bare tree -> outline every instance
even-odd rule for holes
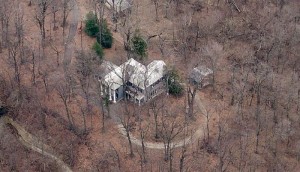
[[[134,33],[136,30],[138,24],[137,24],[133,18],[134,17],[130,15],[128,16],[127,16],[120,21],[121,25],[120,30],[120,32],[123,38],[123,43],[125,51],[126,49],[127,55],[127,59],[130,59],[132,54],[131,42],[132,36],[133,38]]]
[[[168,18],[169,18],[169,11],[172,0],[165,0],[165,16],[163,17]]]
[[[204,110],[206,111],[201,114],[205,117],[206,121],[206,126],[207,136],[206,141],[208,145],[210,142],[209,138],[210,140],[210,131],[209,124],[211,117],[211,109],[206,109]]]
[[[13,7],[12,9],[12,5],[11,1],[9,1],[1,0],[0,3],[1,3],[0,10],[1,29],[2,30],[1,37],[2,37],[1,41],[2,43],[0,44],[4,47],[6,47],[9,41],[9,27],[11,14]]]
[[[164,146],[164,160],[167,161],[169,160],[172,161],[173,151],[173,149],[175,145],[172,144],[172,142],[176,137],[176,136],[182,132],[183,128],[175,118],[171,119],[163,118],[162,123],[162,134]],[[172,163],[171,161],[170,163]]]
[[[133,28],[129,27],[124,31],[125,38],[123,38],[123,43],[125,51],[126,49],[127,54],[127,58],[130,59],[131,55],[131,48],[130,43],[133,32],[132,33],[132,29]]]
[[[104,171],[122,171],[120,170],[121,166],[121,163],[119,154],[115,147],[111,144],[113,143],[104,143],[100,144],[98,143],[93,145],[100,147],[98,146],[103,147],[102,150],[97,159],[94,163],[93,161],[93,166],[97,169],[95,170],[99,172]],[[95,153],[93,152],[91,151],[91,153]],[[99,146],[102,145],[104,146]],[[94,169],[93,171],[95,171]]]
[[[163,107],[163,103],[158,102],[157,100],[154,100],[150,102],[150,107],[149,111],[151,110],[152,113],[154,118],[155,132],[155,138],[158,139],[159,137],[159,127],[158,129],[159,121],[159,115],[161,112]]]
[[[254,73],[256,78],[255,82],[253,86],[254,90],[254,92],[256,95],[256,103],[255,110],[256,128],[256,141],[255,152],[258,152],[259,140],[260,133],[261,131],[262,123],[261,118],[262,120],[261,111],[262,93],[262,88],[264,84],[264,83],[269,76],[269,71],[268,67],[263,64],[257,64],[254,69]]]
[[[87,107],[82,105],[82,102],[81,101],[77,99],[77,103],[80,109],[81,114],[83,119],[83,134],[82,132],[83,135],[87,133],[87,127],[86,120],[86,116],[88,112]]]
[[[187,89],[187,95],[188,111],[188,115],[190,118],[194,118],[194,106],[195,98],[197,91],[198,87],[197,89],[197,85],[195,86],[189,85]]]
[[[184,144],[181,149],[181,151],[179,163],[179,171],[182,172],[185,170],[183,169],[185,164],[185,161],[187,157],[187,148],[185,140],[184,139]],[[187,136],[187,131],[185,130],[184,129],[185,137]]]
[[[23,21],[24,15],[23,9],[19,6],[15,14],[14,20],[15,28],[15,32],[17,39],[19,45],[21,50],[23,50],[24,36],[24,30],[23,25],[24,25]],[[20,53],[23,54],[23,53],[24,52]],[[21,59],[23,59],[22,56]]]
[[[98,21],[99,29],[99,37],[100,39],[98,40],[102,40],[102,37],[104,29],[103,26],[104,28],[104,12],[105,4],[105,0],[99,0],[101,1],[97,1],[97,3],[96,7],[98,7],[98,11],[99,17]],[[97,11],[95,11],[95,14],[97,18]]]
[[[102,122],[102,132],[105,132],[105,123],[106,115],[105,110],[106,108],[109,109],[109,105],[105,105],[110,103],[108,101],[108,93],[103,94],[101,82],[97,79],[95,79],[96,84],[95,93],[96,93],[95,98],[97,102],[97,104],[101,110]]]
[[[60,53],[63,51],[60,49],[52,43],[50,43],[51,48],[54,52],[55,50],[56,58],[56,62],[58,67],[60,65],[59,60],[60,62]]]
[[[152,0],[153,3],[155,8],[155,20],[158,21],[159,21],[158,14],[158,6],[159,8],[158,4],[159,0]]]
[[[188,58],[190,55],[191,51],[189,44],[190,40],[189,39],[189,30],[188,30],[191,24],[191,20],[192,18],[191,14],[187,14],[182,17],[180,22],[178,23],[178,27],[180,30],[178,33],[179,40],[180,40],[178,45],[177,42],[174,41],[174,45],[177,45],[176,51],[184,58],[186,64],[188,59]],[[174,37],[173,39],[175,39]]]
[[[70,129],[74,129],[74,120],[72,114],[71,112],[70,114],[70,111],[68,101],[68,97],[69,99],[71,92],[70,94],[70,89],[69,89],[67,84],[66,83],[62,83],[58,85],[57,85],[56,89],[58,94],[62,101],[64,105],[66,112],[69,123],[69,127]]]
[[[35,55],[33,50],[32,52],[32,56],[31,54],[32,58],[32,84],[35,85],[36,83],[36,71],[35,73],[36,69],[36,61],[35,63],[36,60]]]
[[[162,37],[162,34],[159,34],[158,36],[159,40],[159,44],[158,45],[160,52],[163,58],[165,55],[165,50],[166,38]]]
[[[198,40],[200,37],[200,31],[199,24],[198,21],[195,27],[195,34],[196,32],[194,43],[194,51],[197,51],[197,46]]]
[[[218,43],[214,41],[212,41],[207,44],[210,46],[206,46],[204,49],[204,53],[208,59],[212,70],[213,71],[212,76],[212,83],[214,90],[216,86],[216,75],[218,68],[218,61],[220,58],[223,51],[223,46]]]
[[[63,37],[64,39],[65,32],[65,28],[67,24],[67,19],[69,15],[69,14],[73,7],[70,2],[70,0],[63,0],[62,5],[63,19],[62,23],[63,33]]]
[[[229,157],[229,153],[231,150],[233,145],[230,145],[230,142],[227,134],[222,123],[224,122],[219,121],[218,128],[217,146],[218,163],[217,168],[219,172],[225,172],[227,169],[229,165],[230,161]]]
[[[91,95],[91,90],[92,78],[95,71],[96,65],[100,63],[100,61],[95,54],[90,52],[78,51],[76,57],[76,68],[77,78],[86,103],[84,104],[86,104],[84,109],[86,112],[87,113],[91,111],[91,101],[90,103]],[[93,124],[92,119],[93,115],[91,113],[90,115],[91,129]]]
[[[75,89],[78,84],[76,78],[75,73],[76,75],[76,71],[72,71],[74,70],[71,68],[67,68],[64,72],[64,78],[66,82],[66,85],[68,89],[70,94],[69,93],[69,98],[70,100],[72,95],[74,98],[75,93]]]
[[[48,81],[48,79],[49,73],[47,68],[44,68],[40,70],[39,69],[38,73],[41,77],[43,82],[44,87],[47,94],[49,92]],[[33,55],[34,57],[34,54]]]
[[[145,141],[145,137],[149,128],[149,126],[142,127],[144,126],[140,125],[139,132],[140,130],[140,137],[142,144],[141,159],[141,163],[145,163],[147,162],[146,157],[146,152]]]
[[[16,81],[18,88],[19,89],[20,89],[21,83],[21,78],[20,74],[21,76],[20,69],[20,63],[21,63],[19,58],[18,57],[18,52],[19,46],[17,42],[10,42],[8,48],[9,64],[11,64],[13,66],[14,70],[14,80]]]
[[[39,27],[41,36],[42,36],[42,44],[43,44],[46,37],[45,23],[46,17],[48,14],[48,12],[47,11],[53,0],[37,0],[37,6],[35,15],[35,19]]]
[[[126,135],[126,136],[128,140],[130,151],[130,157],[133,157],[134,155],[132,144],[130,133],[132,127],[132,123],[131,119],[132,115],[130,111],[127,103],[124,103],[124,109],[122,117],[120,117],[121,123],[124,129],[125,129]]]

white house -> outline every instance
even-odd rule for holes
[[[116,68],[116,65],[110,64],[106,62],[104,65],[109,65],[110,72],[104,74],[104,76],[98,78],[101,83],[103,94],[107,94],[110,100],[115,103],[125,97],[129,99],[133,100],[139,103],[139,104],[149,100],[165,91],[165,84],[166,64],[160,60],[156,60],[145,66],[132,58]]]

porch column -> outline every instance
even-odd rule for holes
[[[109,100],[111,101],[112,100],[111,93],[111,88],[109,86],[108,90],[109,88]]]
[[[112,93],[113,93],[113,102],[116,103],[116,94],[114,89]]]

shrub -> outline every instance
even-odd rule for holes
[[[140,60],[144,58],[145,56],[146,58],[147,52],[147,44],[146,42],[140,35],[136,34],[131,40],[132,44],[132,48],[135,54],[139,56],[141,58]]]
[[[0,117],[8,112],[8,108],[6,107],[2,107],[0,104]]]
[[[97,39],[98,43],[100,43],[101,44],[103,48],[110,48],[112,47],[113,39],[112,34],[108,28],[107,25],[106,21],[104,20],[102,23],[102,28],[101,37],[99,32],[98,36],[97,34]]]
[[[181,84],[180,83],[180,78],[177,71],[173,69],[173,70],[170,71],[168,75],[169,75],[168,78],[168,85],[169,93],[176,96],[181,96],[183,92],[183,88]]]
[[[104,54],[102,46],[97,42],[95,42],[92,48],[100,58],[101,59],[102,59]]]
[[[97,23],[97,19],[96,15],[91,12],[90,12],[86,15],[85,26],[85,31],[87,35],[92,37],[96,37],[96,36],[99,32],[99,27]]]
[[[113,38],[111,33],[108,29],[106,32],[103,32],[102,39],[101,43],[103,47],[107,48],[111,48],[112,46]]]
[[[95,14],[91,12],[90,12],[86,15],[85,26],[85,30],[86,34],[92,37],[97,37],[97,42],[102,45],[103,48],[110,48],[112,47],[113,39],[112,34],[109,29],[108,29],[106,20],[104,20],[101,24],[101,31],[100,33],[100,28],[98,22],[97,23],[97,18]]]

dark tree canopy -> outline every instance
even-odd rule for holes
[[[132,49],[135,54],[139,57],[139,61],[140,60],[144,59],[147,55],[147,44],[145,40],[138,34],[137,34],[131,39],[132,45]]]
[[[92,48],[95,52],[100,58],[101,60],[103,58],[104,54],[102,46],[97,42],[95,42]]]
[[[87,35],[92,37],[96,37],[99,32],[99,25],[97,23],[97,19],[96,15],[91,12],[89,12],[86,16],[85,27],[85,31]]]
[[[182,95],[183,91],[183,88],[181,84],[180,83],[180,78],[177,71],[175,69],[171,69],[173,70],[169,71],[168,84],[169,93],[173,95],[178,96]]]
[[[113,39],[111,31],[109,30],[107,24],[106,20],[105,19],[102,23],[101,28],[102,28],[102,32],[101,33],[99,32],[97,36],[97,42],[101,44],[103,48],[110,48],[112,47]]]

